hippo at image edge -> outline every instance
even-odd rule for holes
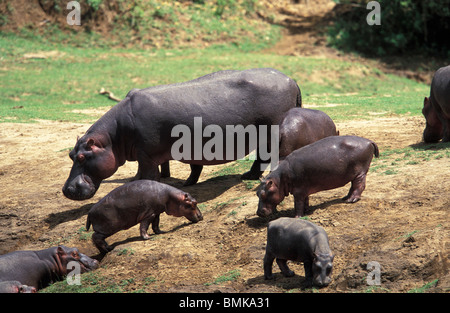
[[[37,292],[36,288],[21,284],[19,281],[3,281],[5,282],[0,282],[0,293],[35,293]]]
[[[342,199],[349,203],[353,203],[359,200],[365,188],[366,175],[369,169],[373,155],[379,156],[378,146],[371,140],[355,136],[330,136],[294,151],[279,163],[278,167],[263,180],[257,191],[259,202],[257,212],[257,216],[264,217],[276,212],[276,206],[287,196],[291,193],[294,197],[295,217],[303,216],[309,205],[309,195],[321,191],[341,187],[352,182],[348,195]]]
[[[279,159],[282,160],[292,152],[302,147],[329,136],[336,136],[340,133],[336,131],[336,127],[332,119],[325,113],[321,111],[296,107],[289,110],[283,118],[279,130],[280,135],[279,150]]]
[[[166,211],[166,214],[178,217],[184,216],[190,221],[194,223],[201,221],[203,217],[197,206],[197,201],[189,194],[169,185],[149,180],[140,180],[127,183],[113,190],[90,209],[87,220],[86,229],[89,230],[91,224],[95,232],[92,236],[92,240],[101,253],[110,252],[113,248],[106,243],[105,239],[121,230],[127,229],[139,223],[140,223],[140,234],[143,239],[150,239],[147,231],[151,222],[153,231],[157,234],[161,233],[159,228],[160,214]]]
[[[69,262],[74,261],[78,263],[80,267],[80,274],[86,272],[96,269],[98,266],[98,261],[91,258],[79,252],[77,248],[71,248],[60,245],[61,246],[35,251],[16,251],[0,256],[0,282],[10,283],[16,281],[23,285],[40,289],[45,287],[52,283],[62,280],[67,274],[73,270],[72,266],[67,267]]]
[[[279,125],[284,114],[290,109],[301,105],[301,92],[296,82],[279,71],[268,68],[239,71],[229,70],[214,73],[183,83],[151,87],[142,90],[132,89],[127,96],[92,125],[82,137],[78,139],[74,149],[68,154],[73,162],[69,176],[62,189],[64,195],[71,200],[84,200],[93,197],[103,180],[111,176],[127,161],[138,161],[137,179],[159,180],[161,176],[168,176],[168,163],[172,158],[172,145],[181,137],[172,137],[171,133],[175,126],[186,125],[193,134],[195,117],[202,119],[202,127],[213,125],[219,126],[222,130],[224,145],[229,136],[237,136],[226,132],[226,125],[257,125],[258,136],[261,126]],[[190,164],[192,172],[184,185],[196,184],[200,175],[203,165],[213,165],[226,163],[237,159],[237,153],[231,160],[224,146],[223,151],[224,158],[206,159],[202,154],[201,159],[192,157],[188,159],[183,158],[178,161]],[[270,138],[266,140],[258,140],[257,157],[250,170],[242,175],[242,179],[258,179],[264,170],[262,166],[271,160],[261,160],[259,149],[270,150]],[[245,140],[245,154],[249,153],[250,142]],[[165,173],[160,174],[158,165],[164,166]],[[203,137],[203,145],[208,141]]]
[[[272,269],[272,265],[275,258],[280,269],[285,277],[291,277],[296,274],[287,267],[287,260],[304,263],[305,275],[307,286],[316,285],[314,286],[323,287],[329,285],[331,281],[332,265],[334,257],[329,246],[328,236],[323,228],[305,220],[294,218],[283,217],[270,222],[267,229],[267,238],[266,253],[264,257],[264,275],[265,279],[273,279]]]
[[[450,141],[450,64],[449,66],[443,67],[437,70],[432,80],[430,91],[430,97],[424,97],[424,106],[422,112],[426,120],[426,127],[423,133],[423,140],[427,143],[437,143],[441,138],[444,143]]]

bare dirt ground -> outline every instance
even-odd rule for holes
[[[214,172],[227,165],[206,167],[197,185],[182,188],[182,183],[189,173],[189,166],[173,161],[171,165],[173,177],[162,181],[190,192],[201,204],[204,220],[194,225],[185,219],[161,215],[161,229],[167,233],[152,236],[150,240],[142,241],[139,236],[138,226],[116,234],[106,240],[116,248],[104,257],[97,274],[121,285],[123,291],[143,290],[149,292],[210,292],[219,290],[225,292],[271,292],[300,291],[304,277],[303,265],[293,264],[292,268],[297,274],[292,278],[284,278],[276,267],[276,281],[264,281],[262,263],[266,239],[266,226],[269,221],[279,216],[293,216],[293,199],[290,195],[279,207],[279,213],[266,220],[255,215],[258,201],[255,191],[258,184],[240,180],[239,175],[214,176]],[[331,247],[335,255],[332,284],[319,292],[350,292],[368,290],[366,263],[376,260],[381,266],[381,286],[374,291],[404,292],[438,279],[429,291],[449,291],[449,229],[450,187],[447,183],[450,179],[450,163],[447,157],[399,167],[394,175],[387,175],[378,171],[369,173],[363,199],[355,204],[344,204],[338,200],[347,193],[348,186],[311,195],[308,216],[311,221],[325,228],[329,235]],[[78,247],[83,253],[93,256],[98,252],[84,231],[79,230],[84,226],[89,208],[110,191],[135,175],[136,163],[128,163],[103,183],[94,198],[79,202],[68,200],[62,195],[61,188],[72,166],[67,150],[74,145],[76,136],[83,134],[90,125],[41,121],[34,124],[4,123],[0,130],[0,184],[1,188],[0,209],[0,254],[15,250],[42,249],[59,244]],[[341,135],[353,134],[369,138],[378,143],[381,151],[415,145],[420,142],[424,123],[422,117],[392,117],[366,121],[353,121],[337,124]],[[231,272],[237,274],[235,280],[219,283],[213,282]]]
[[[291,195],[278,207],[279,212],[268,219],[256,217],[258,199],[255,193],[258,184],[240,180],[240,175],[217,176],[213,173],[228,165],[205,167],[198,184],[182,188],[182,184],[189,174],[189,165],[171,161],[172,177],[161,181],[189,191],[199,202],[205,220],[193,225],[185,219],[161,215],[161,229],[167,233],[152,236],[149,241],[140,240],[138,226],[116,234],[106,240],[116,248],[104,257],[95,273],[127,292],[142,290],[149,292],[272,292],[301,291],[305,271],[300,264],[291,265],[297,276],[284,279],[274,263],[275,281],[264,281],[262,264],[266,240],[266,226],[270,220],[283,216],[293,216],[293,199]],[[403,292],[434,282],[427,292],[446,292],[450,291],[449,258],[450,160],[444,157],[424,160],[415,164],[400,161],[391,175],[378,171],[369,171],[366,190],[358,204],[343,204],[339,199],[347,194],[349,186],[311,195],[308,217],[327,231],[335,257],[332,284],[319,292],[345,292],[382,291]],[[138,166],[129,162],[103,183],[94,198],[79,202],[66,199],[62,194],[61,189],[69,173],[72,163],[67,155],[77,136],[81,136],[90,125],[42,121],[34,124],[3,123],[0,129],[0,255],[14,250],[41,249],[60,244],[77,247],[85,254],[92,256],[98,253],[83,228],[89,208],[110,191],[124,183],[135,175]],[[323,19],[333,8],[333,1],[317,0],[314,6],[301,1],[299,5],[288,4],[284,1],[267,1],[266,6],[273,5],[279,13],[269,18],[274,22],[286,26],[283,39],[267,52],[286,54],[353,58],[326,47],[320,32],[328,21]],[[412,146],[419,148],[424,124],[423,117],[396,116],[387,118],[374,118],[369,121],[351,121],[337,124],[341,135],[351,134],[373,139],[382,151]],[[367,264],[372,260],[381,265],[381,286],[372,289],[367,284]],[[221,283],[216,280],[231,274],[235,278]],[[418,80],[428,81],[431,76],[427,74]]]

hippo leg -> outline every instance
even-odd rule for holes
[[[270,280],[274,278],[273,274],[272,273],[272,269],[273,261],[275,260],[275,256],[270,253],[269,254],[266,250],[266,253],[264,257],[264,276],[266,280]]]
[[[285,277],[291,277],[295,275],[295,273],[289,269],[288,265],[287,264],[287,260],[285,259],[281,259],[277,258],[276,261],[282,273]]]
[[[251,168],[248,172],[244,173],[241,177],[242,180],[256,180],[260,178],[263,173],[265,169],[261,170],[261,165],[264,163],[258,159],[256,159],[253,163]]]
[[[202,165],[196,165],[192,164],[190,165],[191,171],[191,173],[187,180],[185,181],[184,186],[188,186],[196,184],[199,178],[202,171],[203,167]]]
[[[166,162],[165,162],[160,165],[161,167],[161,178],[165,178],[170,177],[170,168],[169,161],[168,161]]]
[[[155,216],[152,222],[152,230],[153,230],[155,234],[159,234],[164,233],[160,230],[159,225],[160,220],[160,216],[159,214]]]
[[[160,175],[159,167],[159,163],[158,163],[151,159],[147,158],[138,158],[138,172],[135,177],[134,180],[145,179],[160,181],[161,173]]]
[[[312,286],[313,276],[312,266],[312,262],[308,261],[304,261],[305,279],[305,281],[306,287],[310,287]]]
[[[93,232],[95,233],[92,236],[92,241],[93,241],[95,245],[100,251],[105,253],[110,251],[114,249],[106,243],[105,238],[108,237],[108,236],[101,234],[97,232]]]
[[[364,173],[357,175],[353,181],[352,179],[351,186],[351,187],[347,196],[346,196],[341,200],[343,200],[348,203],[354,203],[360,200],[362,192],[363,192],[365,188],[366,176],[367,172],[364,172]]]
[[[450,119],[445,119],[447,120],[444,120],[442,124],[443,124],[443,135],[442,142],[450,142]]]
[[[309,207],[309,197],[307,196],[300,196],[294,195],[294,204],[295,218],[302,217],[304,216],[305,210],[307,210]]]
[[[151,219],[149,218],[145,218],[147,219],[142,220],[140,224],[140,234],[143,239],[146,240],[150,239],[150,237],[147,231],[148,231],[149,226],[151,222]]]

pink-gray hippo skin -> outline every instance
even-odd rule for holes
[[[35,293],[37,292],[36,288],[21,284],[19,281],[3,281],[5,282],[0,282],[0,293]]]
[[[282,160],[292,152],[302,147],[329,136],[335,136],[339,134],[336,130],[336,126],[330,117],[322,111],[302,108],[292,108],[284,116],[279,128],[280,136],[279,158]]]
[[[429,143],[437,143],[441,138],[444,143],[450,141],[450,64],[449,66],[443,67],[437,70],[432,80],[430,91],[430,97],[425,97],[424,102],[424,106],[422,112],[426,120],[426,127],[423,133],[424,142]]]
[[[80,267],[80,274],[89,271],[96,269],[98,266],[98,261],[91,258],[79,252],[77,248],[70,248],[61,245],[61,246],[49,248],[44,250],[32,251],[16,251],[0,256],[0,282],[3,282],[3,288],[14,288],[14,284],[10,283],[14,281],[20,282],[20,284],[28,286],[24,290],[32,292],[34,287],[37,290],[45,287],[52,283],[63,279],[67,274],[73,270],[73,266],[68,266],[69,262],[73,261],[78,263]]]
[[[355,136],[330,136],[294,151],[279,163],[278,167],[263,180],[257,192],[259,200],[257,215],[263,217],[270,215],[276,211],[276,207],[288,194],[293,194],[294,200],[295,216],[299,217],[304,215],[309,203],[309,195],[321,191],[342,187],[351,181],[351,187],[349,193],[343,200],[350,203],[360,200],[361,194],[365,188],[366,175],[369,169],[373,155],[379,156],[378,146],[371,140]]]
[[[180,161],[191,165],[192,171],[185,184],[196,184],[203,166],[227,163],[236,159],[227,154],[227,148],[237,147],[225,147],[226,138],[237,134],[227,134],[226,125],[257,125],[257,132],[263,126],[279,125],[284,114],[291,108],[301,105],[301,92],[296,82],[279,71],[268,68],[239,71],[230,70],[213,73],[188,82],[169,85],[157,86],[140,90],[136,89],[131,90],[126,97],[92,125],[82,137],[78,139],[74,148],[69,154],[73,164],[68,178],[62,189],[67,198],[75,200],[84,200],[92,197],[99,187],[101,182],[115,173],[117,169],[127,161],[138,161],[138,172],[136,179],[160,180],[159,164],[166,169],[164,175],[168,175],[168,161],[172,159],[172,145],[181,138],[181,134],[172,138],[172,129],[178,125],[186,125],[194,135],[194,118],[201,118],[203,129],[209,125],[215,125],[221,128],[223,136],[223,158],[206,159],[202,152],[199,158],[193,148],[191,157],[183,157]],[[271,161],[262,159],[259,153],[249,172],[243,174],[243,179],[258,179],[262,173],[261,166]],[[270,151],[270,140],[265,142],[259,140],[257,150]],[[249,152],[249,140],[245,140],[245,152]],[[203,145],[208,142],[209,138],[203,138]]]
[[[140,234],[143,239],[149,239],[150,237],[147,232],[150,224],[152,224],[152,229],[156,234],[161,233],[159,226],[160,214],[164,212],[169,215],[180,217],[185,216],[190,222],[197,223],[203,219],[202,215],[197,206],[197,201],[189,194],[169,185],[149,180],[140,180],[127,183],[113,190],[90,209],[87,220],[86,228],[89,229],[91,223],[95,232],[92,236],[92,240],[101,253],[110,252],[113,248],[106,243],[105,239],[121,230],[127,229],[139,223],[140,223]]]
[[[306,284],[309,286],[314,285],[319,287],[323,287],[330,284],[334,256],[329,246],[328,236],[323,228],[305,220],[294,218],[282,217],[268,223],[266,253],[264,259],[264,275],[265,279],[273,279],[272,269],[272,265],[275,258],[280,269],[285,277],[291,277],[295,275],[287,265],[287,261],[303,262],[305,271]]]

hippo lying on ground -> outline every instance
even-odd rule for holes
[[[294,276],[294,272],[290,270],[287,264],[288,260],[304,263],[305,276],[308,287],[312,284],[320,287],[327,286],[331,281],[333,256],[329,246],[328,237],[324,229],[308,221],[295,218],[282,217],[269,223],[267,231],[267,238],[266,253],[264,259],[264,275],[265,279],[273,279],[272,270],[272,265],[275,258],[280,269],[285,277],[290,277]]]
[[[139,223],[140,223],[140,234],[143,239],[150,239],[147,231],[151,222],[152,228],[156,234],[161,233],[159,226],[160,214],[164,212],[169,215],[179,217],[183,216],[195,223],[203,219],[202,215],[197,206],[197,201],[189,194],[169,185],[149,180],[140,180],[127,183],[113,190],[90,209],[87,220],[86,229],[89,230],[91,223],[95,232],[92,236],[92,239],[97,248],[103,253],[111,251],[112,247],[107,244],[105,239],[121,230],[127,229]]]
[[[330,136],[315,142],[293,152],[280,162],[278,168],[271,172],[262,182],[257,192],[259,200],[257,215],[263,217],[276,211],[276,206],[290,193],[294,195],[296,217],[303,216],[308,204],[309,195],[321,191],[341,187],[350,182],[352,183],[349,193],[344,199],[348,203],[358,202],[365,187],[366,176],[373,156],[379,157],[379,151],[377,145],[371,140],[355,136]]]
[[[425,142],[430,143],[438,142],[441,138],[444,143],[450,141],[450,66],[443,67],[436,71],[431,84],[430,93],[430,98],[425,97],[424,102],[424,106],[422,112],[426,120],[426,127],[423,133],[423,138]]]
[[[80,268],[80,274],[97,268],[99,262],[81,253],[75,248],[69,248],[61,245],[61,246],[49,248],[44,250],[34,251],[16,251],[0,256],[0,282],[6,282],[17,281],[21,284],[40,289],[45,287],[54,282],[61,280],[74,268],[67,264],[72,261],[78,262]]]
[[[336,126],[330,117],[322,111],[302,108],[292,108],[284,116],[279,129],[280,134],[279,153],[280,160],[282,160],[293,151],[326,137],[331,136],[335,136],[339,134],[336,130]]]
[[[69,155],[74,162],[70,174],[63,188],[64,195],[70,199],[81,200],[91,198],[97,190],[102,180],[111,176],[126,161],[138,161],[139,168],[137,178],[159,180],[160,174],[158,166],[172,160],[172,145],[183,136],[172,137],[172,131],[175,126],[184,125],[193,133],[202,132],[208,125],[214,127],[214,131],[221,130],[222,135],[221,158],[206,159],[201,150],[209,140],[200,137],[199,146],[193,145],[190,158],[181,158],[180,161],[191,164],[192,172],[185,184],[196,184],[203,166],[226,163],[237,159],[236,153],[227,153],[227,149],[236,151],[237,142],[233,139],[237,133],[228,133],[226,127],[230,125],[257,126],[257,137],[261,126],[279,125],[284,114],[291,108],[301,105],[301,94],[298,85],[290,78],[278,71],[268,68],[239,71],[222,71],[210,74],[188,82],[147,88],[141,90],[133,89],[129,94],[88,129],[84,136],[80,137]],[[262,172],[261,165],[265,162],[258,151],[270,151],[270,135],[262,134],[268,140],[257,140],[257,158],[249,171],[243,175],[243,179],[258,179]],[[203,129],[197,129],[195,120],[201,120]],[[248,154],[250,140],[246,140],[244,150]],[[234,140],[234,146],[224,145]]]
[[[37,292],[36,288],[21,284],[19,281],[3,281],[5,282],[0,282],[0,293],[35,293]]]

